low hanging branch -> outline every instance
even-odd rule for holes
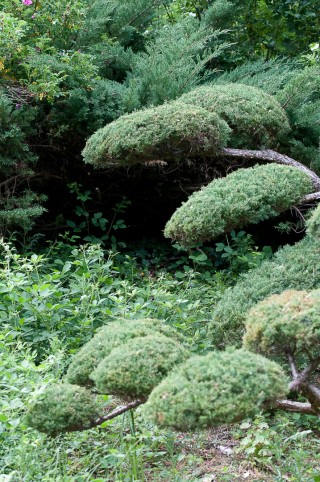
[[[118,407],[113,411],[103,416],[101,416],[86,425],[80,426],[81,425],[76,425],[68,428],[68,432],[78,431],[82,431],[97,427],[101,425],[105,422],[113,419],[143,404],[146,400],[142,399],[138,399],[123,406]]]
[[[320,179],[315,172],[299,162],[285,155],[269,149],[261,150],[234,149],[232,148],[225,148],[220,151],[221,154],[231,157],[234,157],[248,159],[256,159],[262,161],[268,161],[297,168],[298,169],[306,173],[311,179],[313,183],[315,190],[320,191]],[[316,192],[306,196],[306,198],[310,197],[309,201],[313,200],[320,199],[320,192]]]
[[[312,415],[320,417],[320,412],[312,408],[311,404],[309,403],[304,403],[288,400],[277,400],[277,401],[273,403],[272,408],[274,408],[291,412],[295,412],[304,414],[308,415]]]

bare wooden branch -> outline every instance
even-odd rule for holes
[[[279,409],[291,412],[295,412],[310,415],[314,415],[320,417],[320,411],[313,409],[310,403],[304,403],[288,400],[278,400],[272,404],[273,409],[274,408]]]
[[[317,192],[306,195],[301,201],[301,204],[312,203],[320,200],[320,192]]]
[[[97,419],[91,421],[90,424],[84,426],[80,425],[76,425],[68,428],[68,432],[78,431],[82,431],[90,429],[99,426],[105,422],[109,420],[113,419],[127,412],[128,411],[133,409],[146,402],[144,399],[138,399],[138,400],[131,402],[126,405],[119,407],[113,411],[97,418]]]
[[[259,150],[234,149],[232,148],[225,148],[220,151],[220,155],[223,155],[231,157],[250,159],[255,159],[263,161],[267,161],[289,166],[294,167],[306,173],[311,179],[315,188],[318,192],[320,189],[320,179],[315,172],[310,169],[299,162],[285,155],[269,149]]]
[[[289,363],[294,380],[298,379],[300,374],[299,373],[297,369],[295,361],[293,356],[289,353],[288,356]]]

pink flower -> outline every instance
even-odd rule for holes
[[[22,3],[27,6],[29,6],[33,4],[33,1],[31,0],[22,0]]]

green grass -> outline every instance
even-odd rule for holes
[[[64,254],[61,246],[40,255],[23,256],[4,246],[0,284],[1,291],[0,374],[0,482],[176,482],[233,481],[237,480],[262,481],[318,482],[320,473],[319,446],[320,424],[311,417],[283,414],[271,414],[228,427],[193,433],[179,433],[157,428],[145,420],[139,410],[105,423],[102,427],[85,432],[72,433],[56,438],[49,438],[27,427],[23,418],[36,395],[49,383],[59,380],[66,371],[71,353],[76,352],[93,333],[96,327],[120,315],[128,318],[155,317],[175,326],[190,339],[194,353],[207,351],[206,327],[215,305],[225,289],[235,279],[230,267],[218,272],[211,266],[189,263],[184,254],[163,270],[160,253],[157,266],[152,270],[147,254],[137,261],[131,256],[103,252],[98,246],[89,246]],[[230,455],[222,452],[225,447],[232,449]],[[105,397],[105,403],[114,403],[111,398]]]

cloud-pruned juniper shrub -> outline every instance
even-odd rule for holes
[[[302,199],[304,195],[313,190],[310,178],[304,173],[294,168],[273,164],[244,169],[240,169],[223,178],[212,181],[209,185],[194,193],[173,215],[165,227],[165,236],[173,239],[185,246],[193,245],[214,239],[224,233],[244,226],[250,223],[257,223],[277,215]]]
[[[242,350],[223,352],[213,352],[203,356],[194,356],[178,367],[153,391],[144,409],[147,415],[157,424],[182,430],[201,428],[235,422],[254,415],[259,412],[265,404],[285,395],[287,391],[288,381],[281,367],[277,364],[259,355]]]
[[[96,418],[101,410],[96,398],[85,388],[66,383],[56,383],[47,387],[44,392],[40,395],[26,416],[26,422],[29,426],[47,434],[54,435],[59,433],[73,430],[80,426],[90,428],[90,422]]]
[[[209,337],[213,346],[222,348],[230,344],[239,345],[243,333],[246,314],[256,303],[273,294],[279,294],[285,290],[291,289],[298,290],[312,290],[320,287],[320,266],[319,262],[320,250],[320,243],[307,236],[293,246],[286,246],[277,252],[273,260],[264,261],[259,267],[253,269],[241,276],[235,286],[226,290],[216,306],[209,327]]]
[[[225,145],[230,131],[226,123],[215,113],[211,113],[204,109],[175,102],[157,107],[135,112],[121,117],[98,131],[90,137],[83,152],[85,162],[92,163],[95,167],[113,165],[129,165],[152,160],[189,157],[214,152]]]
[[[320,206],[319,206],[315,209],[314,209],[310,217],[307,221],[306,226],[307,224],[307,232],[310,236],[316,240],[320,240]]]
[[[246,329],[244,339],[244,346],[251,351],[262,354],[271,358],[277,355],[290,354],[293,356],[300,354],[311,354],[317,351],[320,356],[320,290],[315,290],[310,292],[293,290],[287,290],[278,295],[272,295],[259,303],[249,311],[245,321],[245,325]]]
[[[109,356],[112,350],[119,347],[121,350],[125,343],[131,344],[135,338],[147,337],[153,335],[163,335],[179,342],[184,342],[183,337],[175,330],[161,321],[153,319],[129,320],[123,319],[108,324],[97,332],[93,338],[81,348],[79,352],[74,356],[68,369],[66,376],[66,380],[70,383],[82,386],[89,386],[93,384],[90,375],[98,366],[101,361]]]
[[[102,423],[104,410],[99,400],[99,394],[114,395],[130,401],[135,406],[144,402],[151,392],[174,367],[186,361],[190,354],[189,350],[177,340],[185,341],[184,337],[180,335],[172,328],[157,320],[145,319],[135,321],[123,319],[117,322],[112,322],[103,329],[74,356],[68,372],[63,382],[48,386],[37,399],[29,411],[26,418],[27,424],[39,431],[54,435],[64,431],[86,430]],[[80,387],[77,381],[84,382],[83,373],[83,364],[91,380],[91,387]],[[76,365],[81,365],[78,373],[75,369]],[[115,416],[120,414],[117,410]],[[96,351],[92,350],[95,345]]]
[[[178,342],[166,336],[158,334],[154,334],[148,336],[135,338],[113,349],[108,356],[104,358],[90,376],[101,393],[108,393],[129,399],[145,398],[151,393],[152,389],[156,387],[165,376],[172,370],[174,366],[183,362],[190,356],[190,352]]]
[[[290,128],[286,113],[276,99],[270,95],[257,88],[237,83],[230,83],[222,85],[214,84],[202,86],[186,94],[179,98],[179,102],[195,106],[199,106],[211,112],[215,112],[223,119],[227,122],[232,131],[229,142],[232,147],[258,148],[273,147],[277,144],[277,140],[289,132]]]

